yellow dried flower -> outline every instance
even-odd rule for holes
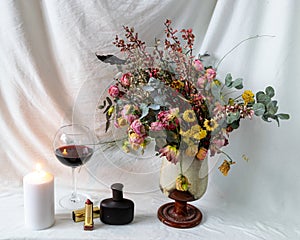
[[[196,156],[198,160],[204,160],[207,154],[207,152],[208,150],[203,147],[201,147],[198,152]]]
[[[254,102],[254,95],[252,91],[250,90],[245,90],[243,94],[242,93],[242,97],[244,101],[244,102],[246,106],[249,102],[250,103]]]
[[[172,80],[171,87],[171,88],[176,89],[182,89],[184,87],[184,83],[182,81],[178,80],[174,80],[173,82]]]
[[[187,122],[195,122],[196,120],[196,116],[193,110],[186,110],[183,114],[183,119]]]
[[[127,122],[126,119],[122,118],[124,117],[119,117],[117,120],[118,125],[121,127],[125,126],[126,124],[127,126]]]
[[[190,185],[189,181],[188,181],[187,177],[183,176],[185,175],[180,174],[176,179],[176,189],[180,191],[187,191]]]
[[[232,106],[236,103],[235,102],[233,98],[229,98],[228,103],[231,107]]]
[[[130,152],[129,147],[129,142],[128,141],[124,141],[122,147],[123,151],[126,153]]]
[[[214,131],[218,126],[218,122],[217,124],[216,120],[212,119],[210,120],[206,119],[204,122],[204,128],[205,126],[206,130],[211,131]]]
[[[218,85],[216,86],[221,86],[222,83],[218,80],[216,78],[213,82],[213,84]]]
[[[198,125],[195,125],[191,127],[191,131],[194,133],[196,133],[202,130],[201,126],[197,124]]]
[[[185,154],[189,157],[193,157],[197,154],[198,150],[198,146],[194,144],[195,145],[189,145],[187,149],[185,150]]]
[[[186,131],[180,130],[180,135],[184,137],[190,137],[191,135],[191,131],[189,130]]]
[[[227,176],[230,169],[230,165],[235,164],[235,162],[224,160],[224,162],[222,164],[218,169],[221,171],[224,176]]]
[[[116,107],[112,106],[108,109],[107,113],[110,117],[114,111],[114,108]]]
[[[202,129],[201,130],[193,135],[193,138],[197,139],[195,140],[200,140],[206,137],[207,135],[207,131]]]

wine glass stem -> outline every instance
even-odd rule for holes
[[[72,167],[72,185],[73,189],[70,200],[73,202],[78,202],[79,200],[77,193],[77,179],[75,171],[76,168],[74,167]]]

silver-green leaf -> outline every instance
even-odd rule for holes
[[[253,109],[256,116],[262,116],[265,112],[265,108],[264,104],[260,103],[256,103],[253,105]]]

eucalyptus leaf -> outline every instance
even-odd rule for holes
[[[162,106],[164,106],[165,102],[165,96],[161,95],[158,95],[154,97],[154,104]]]
[[[232,87],[235,87],[237,89],[242,89],[243,87],[243,79],[241,78],[237,78],[239,79],[234,80],[232,84]]]
[[[264,94],[260,94],[259,96],[258,94],[257,101],[259,103],[264,103],[262,104],[267,105],[270,101],[271,103],[271,99],[268,95]]]
[[[234,129],[238,129],[240,125],[239,126],[239,121],[237,120],[230,124],[230,126]]]
[[[274,106],[277,106],[278,102],[275,100],[272,101],[272,102]]]
[[[273,102],[269,102],[266,107],[267,107],[267,112],[272,115],[275,115],[278,109],[278,107],[274,105],[274,103]]]
[[[158,104],[152,104],[148,106],[150,107],[148,108],[151,108],[153,110],[159,110],[161,106]]]
[[[228,124],[230,124],[239,119],[240,118],[240,114],[239,112],[231,113],[232,112],[228,113],[226,120]]]
[[[159,88],[161,84],[161,81],[155,78],[151,77],[149,80],[148,85],[150,85],[154,87],[155,88]]]
[[[266,94],[262,91],[258,91],[256,94],[256,96],[257,102],[259,98],[263,95],[264,95]]]
[[[289,114],[279,113],[281,114],[277,114],[277,116],[279,119],[286,120],[290,119],[290,118]]]
[[[268,86],[265,91],[267,95],[271,98],[274,96],[275,96],[275,90],[270,86]]]
[[[155,90],[155,88],[153,88],[153,87],[149,85],[146,85],[141,88],[145,91],[151,92]]]
[[[225,78],[225,83],[226,87],[229,87],[230,88],[232,84],[232,77],[230,73],[228,73]]]
[[[142,114],[140,118],[141,119],[148,115],[149,111],[149,107],[144,103],[141,103],[143,104],[139,104],[141,105],[139,106],[142,111]]]
[[[256,116],[262,116],[265,112],[265,105],[261,103],[256,103],[253,105],[253,109]]]

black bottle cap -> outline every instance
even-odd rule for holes
[[[124,188],[123,184],[119,183],[115,183],[111,185],[111,186],[113,197],[112,197],[114,201],[121,201],[123,198],[123,186]]]

